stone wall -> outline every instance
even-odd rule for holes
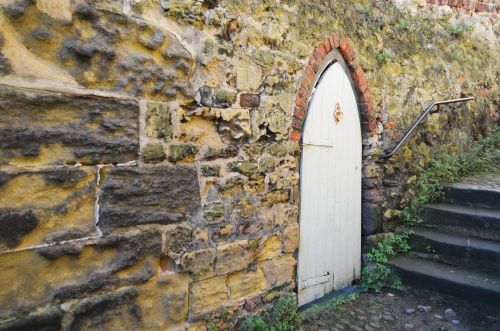
[[[0,330],[160,329],[203,330],[209,325],[227,329],[244,314],[255,314],[280,295],[294,290],[298,241],[300,130],[307,111],[306,100],[312,83],[309,76],[319,70],[324,52],[339,51],[348,65],[357,89],[363,125],[363,236],[397,225],[394,215],[415,175],[429,163],[432,154],[457,149],[457,142],[465,136],[476,136],[498,122],[498,19],[490,14],[457,12],[416,2],[314,1],[277,1],[3,0],[0,15],[0,274],[4,285],[0,290]],[[471,94],[477,99],[466,107],[433,115],[414,138],[387,164],[377,156],[394,142],[414,118],[429,102]],[[452,28],[465,23],[474,25],[459,35]]]
[[[455,8],[463,8],[468,10],[479,11],[479,12],[484,11],[494,13],[500,13],[500,2],[497,0],[485,0],[481,1],[471,0],[426,0],[427,3],[436,5],[445,6],[449,6]]]

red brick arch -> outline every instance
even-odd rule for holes
[[[359,65],[354,63],[356,58],[356,54],[347,38],[340,38],[335,32],[333,35],[322,42],[314,49],[302,78],[295,101],[295,105],[292,123],[292,129],[290,133],[290,139],[300,143],[304,121],[307,115],[308,105],[308,98],[315,82],[315,78],[319,72],[323,68],[322,64],[327,54],[337,49],[342,56],[350,71],[351,77],[357,92],[358,100],[363,136],[368,136],[376,130],[377,124],[374,112],[375,106],[372,94],[368,86],[368,81],[363,70]]]

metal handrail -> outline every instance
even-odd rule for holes
[[[474,97],[468,97],[464,98],[454,99],[449,100],[434,102],[429,106],[426,109],[423,113],[421,113],[411,127],[401,139],[398,144],[394,147],[390,153],[379,156],[382,158],[388,158],[395,154],[399,149],[408,139],[412,134],[420,123],[431,111],[433,107],[441,105],[462,102],[467,102],[474,99]]]

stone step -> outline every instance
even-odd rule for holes
[[[487,272],[497,273],[500,272],[500,242],[499,242],[437,231],[432,229],[418,228],[413,229],[410,241],[413,254],[448,264],[457,265]]]
[[[444,292],[470,299],[484,300],[490,303],[500,305],[500,278],[497,273],[495,275],[474,271],[460,267],[448,265],[414,257],[406,256],[399,256],[392,259],[389,263],[404,283],[412,284],[416,286],[427,288]]]
[[[488,177],[469,179],[464,182],[447,185],[443,187],[444,195],[443,202],[456,205],[461,205],[481,208],[496,209],[500,209],[500,176],[491,175]]]
[[[455,233],[467,236],[491,240],[500,241],[500,209],[485,209],[447,204],[431,204],[426,206],[424,214],[424,224],[434,226],[439,230],[446,232]]]

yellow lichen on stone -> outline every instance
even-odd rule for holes
[[[192,283],[190,293],[190,303],[191,311],[194,316],[199,316],[212,311],[226,304],[228,299],[228,295],[227,276],[220,276]]]
[[[39,10],[44,13],[53,18],[60,20],[64,22],[70,22],[72,18],[71,4],[71,0],[37,0],[36,5]]]
[[[139,291],[138,302],[142,313],[148,318],[144,318],[144,329],[161,329],[170,330],[177,327],[183,327],[186,321],[189,307],[189,284],[190,280],[187,274],[170,273],[158,278],[154,277],[146,283],[137,287]]]
[[[294,280],[296,260],[290,253],[281,257],[271,260],[264,261],[260,263],[266,277],[267,283],[267,289],[272,289],[286,284],[293,287],[294,285]]]
[[[265,260],[273,258],[277,256],[281,253],[281,242],[280,238],[276,235],[270,237],[265,240],[264,245],[262,252],[260,256],[260,261]]]
[[[25,45],[21,42],[21,39],[13,27],[9,23],[4,14],[0,13],[0,30],[3,36],[4,45],[2,48],[2,53],[9,61],[14,74],[18,76],[34,78],[52,81],[57,81],[66,84],[77,85],[76,81],[65,71],[56,65],[37,56],[28,50]],[[2,80],[6,80],[5,76]]]
[[[299,246],[299,227],[298,223],[292,223],[292,224],[286,227],[284,233],[284,240],[283,244],[284,252],[287,253],[293,253]]]
[[[236,301],[240,300],[246,297],[252,296],[261,293],[266,287],[266,280],[263,273],[259,268],[255,271],[241,271],[230,275],[228,279],[231,300]]]
[[[56,240],[57,236],[52,239],[53,234],[62,233],[61,231],[77,231],[82,236],[94,235],[95,221],[94,219],[96,168],[84,167],[77,170],[72,169],[68,171],[62,170],[51,171],[27,172],[13,174],[11,178],[0,187],[0,207],[12,210],[10,218],[17,216],[20,222],[28,222],[28,218],[32,224],[30,231],[23,231],[15,234],[14,224],[9,224],[12,235],[17,237],[17,243],[12,242],[9,246],[26,247]],[[4,246],[0,241],[0,247]]]

